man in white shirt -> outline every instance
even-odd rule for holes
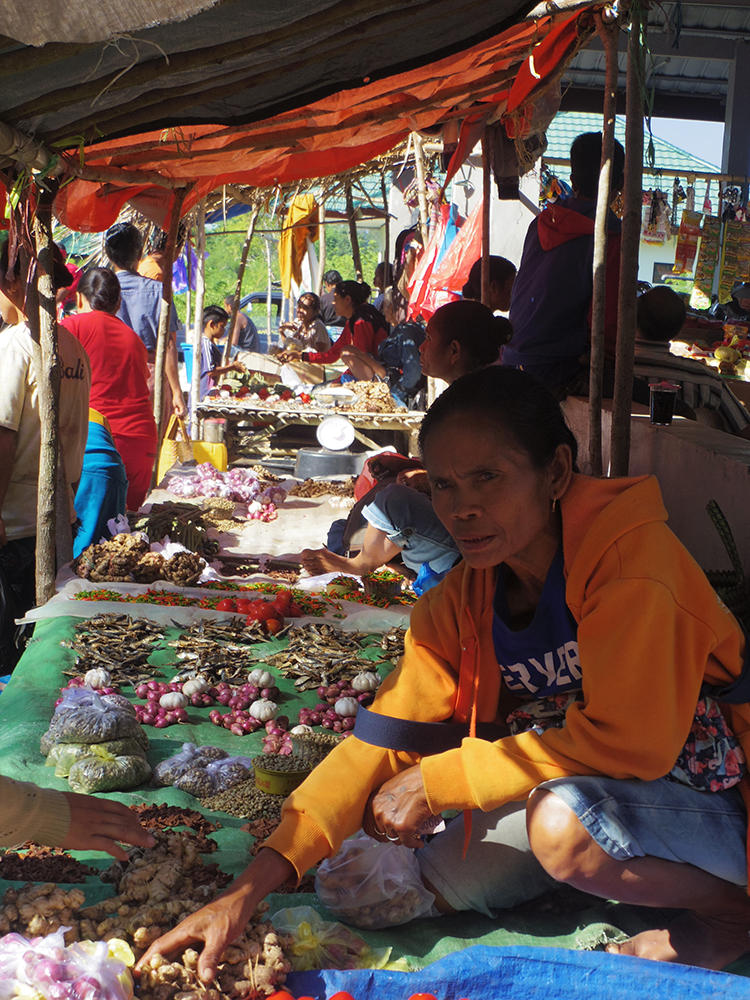
[[[7,243],[0,255],[0,314],[8,326],[0,332],[2,363],[0,367],[0,572],[4,600],[0,613],[0,667],[7,673],[19,657],[12,640],[13,618],[24,614],[35,604],[35,546],[40,440],[41,435],[38,385],[41,369],[41,350],[32,338],[24,312],[25,287],[17,266],[8,272]],[[72,488],[80,476],[88,428],[88,403],[91,377],[88,357],[79,342],[63,328],[58,328],[58,349],[61,365],[59,420],[61,448],[70,495],[71,524],[75,519]],[[55,276],[61,287],[72,280],[60,259],[56,261]]]

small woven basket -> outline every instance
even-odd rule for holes
[[[746,631],[750,631],[750,590],[739,553],[730,527],[718,503],[712,499],[706,506],[706,510],[717,531],[728,554],[732,565],[732,570],[705,570],[706,576],[722,600],[740,622]]]

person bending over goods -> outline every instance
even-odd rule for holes
[[[201,342],[200,388],[201,400],[209,390],[214,387],[218,378],[229,371],[244,371],[244,365],[240,362],[236,361],[223,365],[223,348],[219,342],[223,340],[230,316],[221,306],[211,305],[205,308],[203,312],[203,332]]]
[[[295,321],[282,323],[279,327],[283,342],[283,350],[299,351],[309,349],[316,351],[326,351],[332,345],[326,326],[320,317],[320,299],[315,293],[307,292],[300,296],[297,304]]]
[[[154,845],[154,838],[141,825],[135,813],[119,802],[92,796],[43,788],[29,782],[22,782],[0,775],[0,795],[4,804],[0,821],[0,846],[11,847],[30,841],[38,844],[61,847],[72,850],[94,850],[107,852],[118,860],[127,861],[129,857],[120,844],[149,847]]]
[[[492,255],[489,258],[489,291],[490,297],[487,305],[493,311],[507,312],[510,307],[513,286],[516,275],[516,266],[504,257]],[[467,281],[462,290],[463,299],[472,299],[481,301],[482,296],[481,279],[481,257],[471,267]]]
[[[378,347],[388,334],[387,326],[382,315],[367,302],[370,292],[370,286],[363,282],[349,281],[341,281],[334,288],[334,305],[338,314],[345,317],[346,321],[342,333],[331,347],[324,351],[304,351],[301,356],[303,360],[319,364],[331,364],[340,359],[345,360],[349,365],[349,377],[358,380],[368,380],[355,355],[344,359],[344,349],[352,345],[373,360],[377,354]],[[289,359],[296,357],[295,352],[286,352]]]
[[[686,308],[680,296],[665,284],[649,289],[639,296],[637,307],[637,331],[635,347],[633,400],[649,406],[649,383],[666,380],[680,386],[676,412],[680,413],[680,406],[687,408],[683,414],[704,423],[746,438],[750,438],[750,414],[718,372],[696,360],[673,355],[670,350],[670,341],[678,338],[686,317]]]
[[[244,351],[257,352],[261,350],[259,334],[256,326],[251,318],[244,312],[238,308],[231,336],[232,348]],[[227,295],[224,300],[224,307],[230,317],[234,302],[234,295]]]
[[[248,867],[222,895],[153,943],[140,962],[203,941],[198,973],[208,981],[227,945],[240,934],[264,896],[339,850],[344,839],[361,828],[372,837],[413,848],[436,915],[471,909],[489,915],[523,903],[561,882],[602,898],[650,907],[685,910],[668,923],[655,914],[654,927],[613,948],[622,953],[719,969],[748,950],[746,767],[736,733],[750,751],[750,704],[732,704],[732,684],[742,675],[746,636],[666,522],[667,515],[655,477],[596,480],[576,473],[576,442],[552,393],[524,372],[493,365],[455,381],[431,406],[421,428],[420,443],[436,512],[461,553],[462,562],[414,606],[400,664],[383,682],[369,711],[358,714],[356,728],[285,801],[280,824]],[[403,750],[384,732],[381,716],[413,721],[406,738],[425,753]],[[465,810],[425,844],[420,832],[429,819],[448,810]],[[690,752],[708,714],[718,739],[695,760]],[[418,723],[452,723],[444,738]]]
[[[136,273],[143,246],[143,238],[136,226],[129,222],[119,222],[108,229],[105,238],[105,253],[112,264],[120,284],[121,300],[117,313],[118,318],[133,329],[143,342],[147,350],[151,376],[153,380],[162,296],[162,286],[159,282]],[[184,416],[186,411],[179,379],[176,342],[177,316],[172,303],[169,316],[169,330],[164,361],[164,377],[171,393],[170,407],[177,416]]]
[[[88,354],[92,371],[90,405],[107,419],[115,445],[124,463],[128,481],[127,506],[130,511],[139,510],[149,489],[157,450],[157,431],[150,400],[149,387],[148,354],[141,340],[130,327],[117,317],[121,296],[118,276],[108,268],[90,268],[80,279],[76,296],[77,314],[65,318],[64,325],[81,344]]]
[[[333,572],[361,575],[370,572],[399,555],[407,569],[417,576],[420,590],[424,581],[437,582],[459,558],[459,552],[450,534],[435,514],[423,474],[416,472],[402,473],[400,480],[383,488],[361,511],[367,524],[361,550],[351,558],[325,549],[305,550],[301,553],[302,566],[312,575]],[[451,383],[466,373],[496,362],[501,348],[511,334],[508,319],[495,316],[481,303],[470,300],[461,300],[439,307],[428,322],[424,340],[420,347],[422,369],[425,374]],[[416,483],[423,489],[413,488]]]

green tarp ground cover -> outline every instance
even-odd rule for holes
[[[620,932],[631,934],[648,927],[657,919],[653,911],[600,901],[575,891],[563,889],[492,919],[469,912],[435,920],[421,920],[383,931],[358,931],[374,948],[392,947],[391,959],[403,959],[405,967],[418,968],[470,945],[596,948]],[[72,667],[75,655],[59,643],[73,638],[75,619],[58,617],[37,623],[34,637],[0,699],[0,774],[65,791],[69,788],[66,779],[57,778],[40,753],[38,740],[47,728],[61,687],[66,681],[62,672]],[[125,803],[163,803],[198,810],[222,826],[212,835],[219,848],[209,859],[234,875],[246,866],[253,838],[241,829],[245,820],[203,809],[194,797],[172,788],[141,787],[133,791],[107,794]],[[178,751],[184,741],[220,746],[234,754],[253,755],[260,751],[261,733],[238,737],[208,722],[208,709],[189,709],[190,723],[161,730],[147,727],[150,743],[148,755],[152,765]],[[290,680],[279,677],[282,710],[294,721],[301,703],[311,705],[318,699],[314,690],[299,696]],[[329,920],[330,916],[312,893],[270,896],[271,912],[285,906],[312,905]],[[111,894],[111,887],[91,877],[82,887],[91,902]],[[95,868],[104,869],[112,862],[108,856],[78,852],[76,857]],[[163,649],[150,658],[155,666],[172,663],[169,649]],[[730,969],[742,975],[750,975],[750,961],[743,959]],[[270,653],[281,647],[284,641],[274,640],[268,646]],[[0,881],[0,894],[12,883]],[[383,652],[372,650],[368,655],[377,659]],[[176,628],[167,638],[179,635]]]

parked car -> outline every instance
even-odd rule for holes
[[[281,320],[281,310],[283,298],[281,290],[273,289],[271,299],[271,315],[272,337],[270,344],[268,340],[267,327],[267,291],[252,292],[242,297],[240,301],[240,309],[246,313],[253,321],[258,331],[261,348],[262,352],[266,353],[271,345],[278,341],[277,333]]]

